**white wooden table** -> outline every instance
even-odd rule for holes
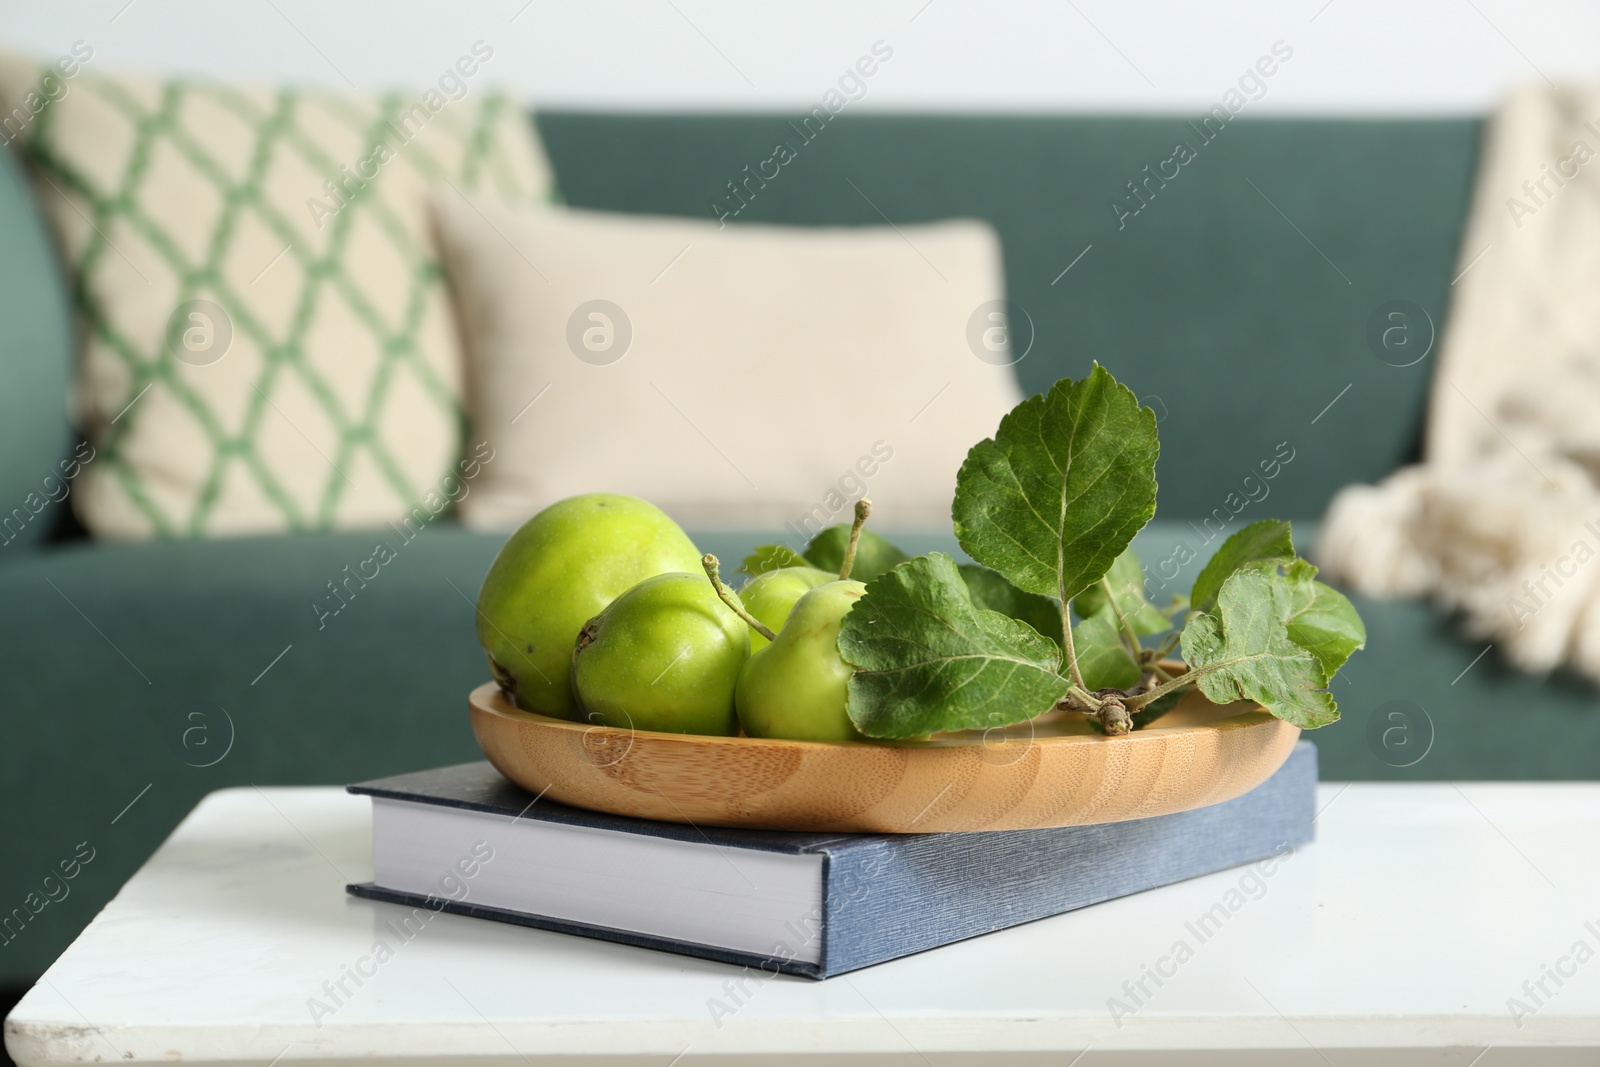
[[[229,790],[209,796],[15,1008],[6,1025],[7,1048],[22,1065],[89,1062],[290,1063],[365,1058],[368,1063],[689,1064],[706,1057],[733,1064],[778,1051],[907,1064],[1074,1063],[1141,1064],[1600,1064],[1600,784],[1356,785],[1323,785],[1318,840],[1265,875],[1244,867],[1002,932],[820,983],[784,977],[765,981],[726,965],[442,914],[359,982],[348,977],[401,909],[347,898],[344,884],[370,877],[368,801],[328,788]],[[1208,911],[1215,916],[1203,940],[1193,925]]]

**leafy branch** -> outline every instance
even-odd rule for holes
[[[959,473],[952,512],[957,540],[977,565],[958,566],[942,553],[911,559],[881,538],[862,539],[855,574],[869,585],[842,624],[838,650],[853,668],[847,709],[854,724],[868,737],[911,738],[942,731],[1010,725],[1053,710],[1084,714],[1110,735],[1147,725],[1192,689],[1219,703],[1247,699],[1306,729],[1335,721],[1338,709],[1326,689],[1334,673],[1365,640],[1365,631],[1350,601],[1315,578],[1316,568],[1295,555],[1289,524],[1269,519],[1246,526],[1224,542],[1196,579],[1189,596],[1160,610],[1146,597],[1143,568],[1129,545],[1155,512],[1157,443],[1155,416],[1098,364],[1084,380],[1064,380],[1013,408],[992,437],[973,446]],[[822,532],[802,553],[769,545],[745,561],[746,570],[801,562],[832,569],[855,552],[853,533],[841,525]],[[1170,672],[1162,663],[1181,648],[1184,668]]]

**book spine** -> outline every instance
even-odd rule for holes
[[[1313,840],[1318,762],[1314,745],[1302,739],[1283,766],[1268,781],[1243,796],[1205,808],[1142,820],[1048,830],[909,836],[828,851],[824,871],[821,977],[827,977],[1077,908],[1286,853]]]

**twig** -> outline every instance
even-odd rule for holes
[[[1125,702],[1130,711],[1137,711],[1161,696],[1174,690],[1193,683],[1200,677],[1225,664],[1215,664],[1206,668],[1189,670],[1175,678],[1171,678],[1167,681],[1148,691],[1128,698]]]
[[[746,610],[733,590],[720,580],[720,563],[715,555],[707,553],[702,558],[702,564],[716,592],[729,609],[770,642],[776,640],[777,635]]]
[[[1117,600],[1108,577],[1103,575],[1099,583],[1110,606],[1119,624],[1121,636],[1130,656],[1136,663],[1139,659],[1142,651],[1138,635]]]

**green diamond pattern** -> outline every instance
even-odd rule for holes
[[[43,109],[23,143],[44,203],[59,224],[83,326],[87,366],[104,359],[121,363],[92,376],[83,428],[100,453],[89,471],[129,505],[120,508],[117,536],[197,537],[240,529],[226,513],[224,489],[230,479],[249,478],[252,500],[270,500],[269,514],[245,520],[249,531],[330,529],[341,525],[340,502],[357,488],[348,473],[360,464],[368,525],[375,477],[395,520],[404,516],[451,472],[464,428],[457,341],[425,208],[428,188],[484,191],[526,202],[554,197],[529,118],[513,100],[490,91],[443,105],[408,142],[396,130],[421,95],[347,96],[291,89],[257,93],[212,85],[81,77],[67,97]],[[262,362],[246,383],[200,375],[166,349],[165,320],[172,309],[192,299],[207,299],[227,310],[237,347],[247,338]],[[290,424],[324,459],[309,500],[302,467],[298,495],[272,461],[270,442],[289,420],[278,403],[288,390],[314,398],[324,447]],[[284,321],[229,264],[247,224],[286,250],[261,272],[296,269],[300,282]],[[201,431],[210,456],[175,476],[141,439],[163,407],[145,394],[153,391],[175,401]],[[210,230],[177,232],[147,207],[162,194],[157,156],[173,154],[205,181],[192,218],[216,210]],[[369,369],[353,371],[349,353],[317,346],[312,331],[320,313],[357,325],[376,356]],[[342,183],[348,203],[322,219],[315,248],[310,200],[338,208],[322,182]],[[401,440],[425,425],[452,444],[420,457]],[[345,179],[379,144],[394,152],[363,185]],[[110,235],[135,234],[145,253],[136,267]],[[90,95],[94,122],[76,122],[69,109],[87,106],[78,94]],[[128,267],[144,277],[150,289],[126,285]],[[104,131],[109,119],[115,131],[85,145],[86,132]],[[126,387],[107,396],[104,382],[121,380]],[[152,261],[171,276],[149,279]],[[162,300],[158,315],[139,301]]]

